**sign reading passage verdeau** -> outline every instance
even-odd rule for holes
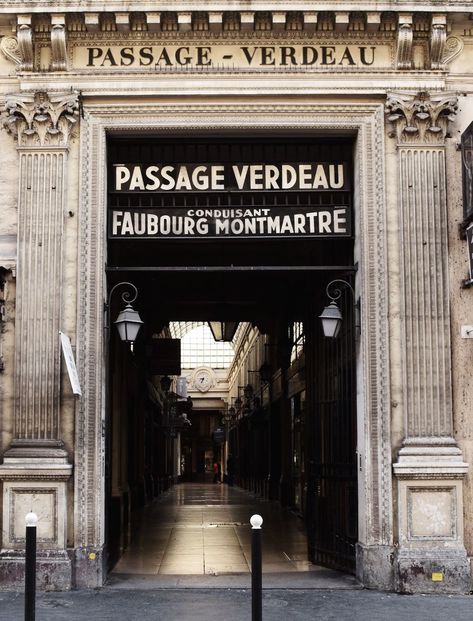
[[[385,68],[393,66],[393,53],[392,44],[360,45],[354,42],[330,45],[321,41],[309,44],[287,43],[270,43],[261,45],[233,44],[229,42],[212,45],[196,45],[190,41],[177,44],[168,41],[164,42],[156,39],[145,46],[132,42],[128,45],[97,45],[93,47],[85,46],[83,40],[74,41],[72,45],[72,60],[74,68],[86,68],[90,70],[120,70],[149,71],[191,69],[202,71],[208,68],[278,71],[279,69],[290,70],[298,67],[310,70],[337,68],[350,69]]]
[[[113,191],[118,192],[169,192],[262,191],[316,191],[345,190],[349,189],[346,163],[292,163],[270,164],[253,163],[249,164],[162,164],[115,164]]]
[[[165,163],[133,164],[114,164],[111,171],[110,194],[135,194],[224,193],[237,193],[246,198],[235,207],[190,207],[175,206],[163,207],[162,198],[157,200],[157,206],[147,198],[147,207],[139,206],[121,207],[115,206],[109,210],[108,233],[110,238],[174,239],[223,238],[300,237],[352,236],[351,211],[347,205],[315,200],[288,200],[284,206],[276,201],[274,206],[253,206],[251,196],[260,193],[299,193],[311,193],[343,192],[351,189],[347,163],[303,162],[299,163],[241,163],[169,164]]]

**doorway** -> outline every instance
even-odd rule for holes
[[[253,400],[246,412],[243,388],[249,383],[248,376],[238,380],[236,398],[244,401],[238,423],[228,429],[229,450],[236,456],[235,483],[240,487],[295,511],[303,518],[308,538],[308,554],[311,561],[353,571],[357,533],[357,507],[355,453],[356,416],[355,397],[355,334],[350,300],[344,300],[348,312],[338,344],[325,343],[316,318],[325,304],[325,285],[334,278],[355,279],[353,230],[346,236],[267,237],[260,235],[194,239],[175,237],[152,239],[128,235],[109,238],[107,272],[109,287],[122,280],[134,282],[140,292],[140,310],[146,326],[132,354],[116,341],[110,345],[111,390],[107,468],[109,552],[112,566],[132,541],[131,515],[180,482],[200,475],[205,484],[210,460],[215,459],[215,449],[204,433],[196,443],[188,429],[179,432],[179,445],[163,422],[161,397],[155,395],[146,353],[147,340],[164,335],[169,322],[224,320],[250,324],[265,338],[264,361],[271,365],[271,380],[264,385],[258,384],[261,393],[259,405]],[[137,173],[135,187],[124,192],[109,191],[109,211],[140,210],[155,214],[167,211],[217,212],[243,210],[308,210],[340,206],[352,211],[352,140],[336,138],[328,140],[293,136],[203,136],[164,138],[112,137],[108,143],[110,175],[122,163],[131,171],[138,161],[148,168],[158,162],[193,165],[270,163],[274,173],[287,163],[320,162],[327,164],[343,162],[349,182],[339,190],[258,191],[186,191],[147,193]],[[218,422],[209,410],[209,430]],[[250,369],[246,364],[246,372],[258,373],[262,367]]]

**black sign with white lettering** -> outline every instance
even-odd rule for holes
[[[135,192],[158,193],[165,192],[219,192],[223,191],[254,192],[271,192],[275,191],[294,192],[308,191],[312,192],[329,191],[344,191],[350,189],[346,163],[291,163],[263,164],[259,163],[226,165],[222,164],[115,164],[111,186],[112,192]]]
[[[314,207],[240,208],[221,209],[209,208],[175,208],[168,210],[150,208],[146,209],[124,209],[114,208],[109,211],[108,233],[110,238],[139,238],[146,239],[187,238],[266,238],[304,236],[302,237],[351,236],[351,213],[347,206]]]

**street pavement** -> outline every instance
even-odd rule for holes
[[[247,589],[232,588],[134,589],[117,589],[112,586],[90,591],[75,591],[67,593],[42,593],[37,595],[36,621],[145,621],[149,620],[176,621],[251,621],[251,591]],[[300,621],[304,620],[343,621],[473,621],[473,596],[443,596],[401,595],[357,589],[318,590],[302,589],[268,589],[263,592],[263,621]],[[0,592],[0,621],[24,620],[23,611],[24,602],[22,593]]]
[[[409,596],[365,590],[358,585],[354,576],[311,564],[307,559],[307,541],[303,521],[290,512],[281,510],[276,504],[262,501],[241,490],[221,485],[184,484],[178,486],[134,516],[131,541],[125,553],[109,575],[107,585],[101,589],[37,594],[36,621],[251,621],[251,531],[248,518],[256,511],[264,516],[262,536],[263,562],[263,621],[473,621],[473,596]],[[24,621],[24,599],[22,593],[2,591],[0,586],[0,621]]]

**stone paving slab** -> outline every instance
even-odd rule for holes
[[[98,590],[38,594],[37,601],[36,621],[223,621],[249,621],[251,617],[251,591],[247,589],[206,589],[122,590],[106,587]],[[265,590],[263,597],[263,621],[446,621],[471,621],[473,617],[473,596],[406,596],[362,590],[273,590]],[[0,621],[23,621],[23,596],[18,593],[0,592]]]
[[[107,588],[124,590],[159,589],[175,588],[180,589],[204,589],[208,590],[219,589],[249,589],[251,585],[251,573],[232,574],[225,573],[218,575],[162,575],[154,576],[142,574],[111,574],[107,582]],[[264,590],[275,589],[309,590],[332,589],[349,589],[360,588],[354,576],[325,568],[313,566],[313,571],[267,573],[263,573],[263,586]]]

